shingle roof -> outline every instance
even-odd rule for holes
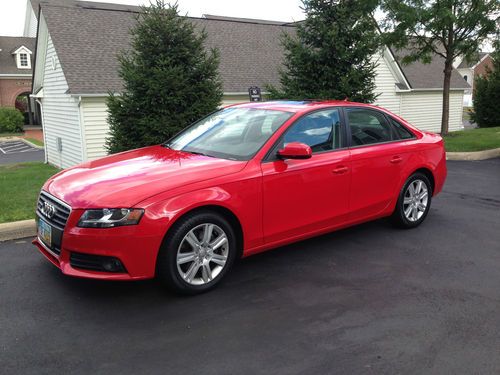
[[[31,74],[33,70],[29,69],[18,69],[15,56],[11,54],[19,48],[19,47],[24,46],[34,53],[35,45],[35,38],[17,37],[0,36],[0,74]],[[31,58],[33,59],[33,54]]]
[[[490,54],[485,52],[481,52],[478,54],[478,58],[473,60],[469,62],[464,59],[462,61],[457,68],[459,69],[466,68],[471,68],[473,67],[479,62],[487,55]]]
[[[118,92],[122,90],[122,82],[118,74],[118,62],[115,56],[129,47],[130,39],[129,31],[134,25],[139,7],[122,5],[70,0],[31,0],[34,6],[40,3],[49,31],[68,83],[70,92],[76,94],[104,94],[110,91]],[[268,84],[279,85],[279,69],[282,65],[283,49],[280,40],[283,32],[293,33],[295,29],[293,25],[279,22],[216,16],[209,15],[204,18],[191,18],[192,22],[200,29],[204,28],[208,34],[207,47],[217,47],[220,52],[220,71],[224,93],[246,92],[249,86],[259,86],[263,88]],[[412,88],[442,88],[442,67],[438,58],[428,65],[417,63],[401,67]],[[469,88],[464,80],[457,73],[452,80],[452,88]]]
[[[69,2],[64,6],[42,1],[42,13],[47,23],[50,35],[64,71],[71,93],[84,94],[106,93],[110,91],[119,92],[122,88],[122,82],[118,75],[118,62],[116,57],[119,52],[128,48],[130,40],[129,30],[134,26],[136,14],[139,8],[100,3],[78,2]],[[220,70],[224,92],[246,92],[249,87],[255,85],[263,87],[267,84],[279,84],[278,70],[284,52],[279,42],[282,31],[294,29],[290,26],[280,26],[272,24],[260,24],[253,22],[237,22],[230,20],[191,18],[198,28],[205,28],[208,35],[206,43],[208,47],[217,47],[220,52]]]
[[[410,50],[406,49],[401,49],[394,52],[395,57],[401,67],[404,74],[410,84],[412,89],[442,89],[443,87],[444,76],[443,72],[444,68],[444,59],[440,56],[436,54],[432,56],[432,60],[428,65],[421,62],[416,62],[406,65],[402,63],[402,59],[406,56],[410,54]],[[452,70],[451,87],[453,89],[466,89],[471,88],[456,70]]]

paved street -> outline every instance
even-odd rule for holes
[[[27,240],[0,244],[0,362],[3,374],[140,374],[299,374],[500,374],[500,159],[480,162],[449,162],[449,175],[445,191],[435,199],[427,221],[416,230],[395,230],[383,220],[334,233],[246,259],[235,268],[225,283],[211,293],[189,298],[173,296],[151,281],[135,283],[112,283],[66,278],[45,260]]]
[[[30,145],[20,140],[10,140],[8,141],[0,141],[0,165],[4,165],[8,164],[25,162],[36,161],[44,161],[44,150],[30,146]]]

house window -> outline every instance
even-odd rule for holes
[[[464,75],[464,79],[467,83],[468,81],[468,76],[466,75]]]
[[[28,54],[26,53],[21,53],[19,57],[20,65],[22,67],[28,67]]]
[[[17,67],[19,69],[31,69],[31,61],[30,56],[31,52],[24,47],[22,47],[13,53],[15,56]]]

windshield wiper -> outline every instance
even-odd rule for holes
[[[183,150],[181,151],[187,152],[192,154],[205,156],[215,158],[215,156],[200,152],[192,151]]]

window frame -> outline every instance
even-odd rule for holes
[[[366,147],[370,147],[392,143],[399,142],[404,142],[418,138],[416,136],[416,135],[399,121],[394,118],[394,117],[374,108],[370,108],[355,106],[351,106],[347,107],[343,107],[345,122],[346,123],[347,137],[350,149]],[[352,141],[352,137],[351,128],[347,114],[347,109],[358,109],[370,111],[375,112],[384,117],[390,129],[391,133],[392,140],[388,141],[373,143],[362,145],[353,145]],[[391,118],[397,122],[414,137],[407,139],[401,139],[395,130],[393,125],[391,123]]]
[[[25,47],[21,47],[16,53],[15,51],[15,57],[17,69],[27,70],[32,69],[31,60],[31,53]],[[26,65],[22,65],[21,55],[26,55]]]
[[[305,117],[317,112],[332,110],[337,110],[339,114],[340,124],[340,129],[341,141],[342,147],[334,149],[321,151],[312,153],[312,156],[317,155],[333,152],[344,150],[349,148],[345,121],[343,107],[339,106],[331,106],[329,107],[324,107],[312,110],[304,113],[295,119],[285,130],[269,149],[263,158],[261,163],[269,162],[273,162],[281,159],[278,158],[277,154],[279,146],[287,132],[299,121]],[[304,159],[303,161],[310,160],[308,159]]]

